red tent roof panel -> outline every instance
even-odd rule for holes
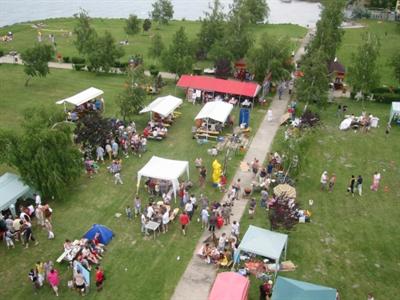
[[[208,300],[248,300],[249,279],[237,273],[233,272],[223,272],[218,274],[216,279],[210,292]]]
[[[201,90],[209,91],[213,91],[222,93],[231,94],[250,97],[255,97],[261,87],[257,83],[251,82],[244,82],[233,80],[228,80],[205,76],[200,76],[182,75],[177,84],[178,87],[185,88],[193,88]]]

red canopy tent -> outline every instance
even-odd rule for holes
[[[257,83],[251,82],[244,82],[233,80],[218,79],[213,77],[203,76],[182,75],[177,84],[178,87],[185,88],[191,88],[201,90],[203,91],[216,92],[254,98],[257,94],[261,87]]]
[[[224,272],[218,274],[208,298],[210,300],[248,300],[248,291],[250,282],[248,278],[234,272]]]

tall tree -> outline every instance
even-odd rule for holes
[[[132,35],[136,34],[140,32],[140,23],[141,23],[139,19],[136,15],[132,15],[131,13],[126,21],[126,25],[124,28],[125,32],[130,35]]]
[[[212,5],[209,3],[209,8],[210,12],[205,12],[205,17],[201,21],[201,27],[200,31],[197,36],[198,40],[197,52],[196,55],[200,58],[206,58],[208,53],[216,41],[222,40],[224,36],[225,16],[223,11],[223,7],[220,0],[214,0]]]
[[[191,51],[191,47],[187,47],[190,43],[185,31],[183,27],[180,28],[174,35],[171,43],[168,49],[165,50],[162,55],[162,62],[164,66],[169,71],[181,75],[192,70],[193,60]]]
[[[321,49],[325,55],[327,61],[333,61],[336,55],[336,52],[341,43],[344,32],[341,26],[344,18],[344,14],[345,0],[337,0],[333,1],[325,0],[323,3],[323,9],[321,13],[321,17],[317,24],[317,29],[316,34],[310,45],[310,49],[309,53],[311,53],[315,50]]]
[[[161,24],[168,24],[169,21],[173,18],[174,10],[173,11],[173,6],[170,0],[155,0],[157,1],[152,4],[153,9],[151,13],[151,16],[153,20],[158,22]]]
[[[148,32],[150,29],[152,24],[150,19],[145,19],[143,22],[143,26],[142,24],[143,30],[144,32]]]
[[[24,182],[41,192],[45,198],[52,198],[61,199],[65,197],[68,189],[80,175],[82,170],[81,155],[74,144],[71,137],[72,133],[72,129],[67,125],[53,126],[49,127],[48,120],[54,119],[53,112],[40,109],[39,114],[31,113],[25,116],[25,129],[22,133],[8,132],[4,131],[0,132],[0,137],[3,147],[0,149],[2,162],[7,164],[16,168],[21,176]],[[34,124],[30,124],[31,120],[28,117],[34,115]],[[41,122],[37,122],[37,119],[46,116]],[[39,128],[37,124],[41,124]]]
[[[97,72],[99,71],[108,72],[117,60],[124,55],[124,50],[118,45],[116,43],[110,32],[106,31],[104,35],[96,38],[94,44],[94,48],[91,53],[87,54],[88,61],[88,65],[92,70]]]
[[[370,94],[371,90],[378,86],[380,82],[379,65],[377,64],[377,60],[379,56],[380,48],[380,43],[378,37],[370,33],[365,33],[362,38],[363,42],[358,48],[357,52],[352,54],[352,58],[353,64],[349,68],[348,74],[348,79],[350,84],[355,92],[361,92],[365,96]]]
[[[24,51],[21,55],[24,65],[24,72],[29,76],[25,82],[25,86],[28,86],[30,79],[35,76],[44,77],[50,72],[48,65],[48,63],[51,59],[54,54],[53,48],[49,45],[43,44],[36,44],[33,48],[29,48]]]
[[[129,70],[126,81],[124,91],[119,95],[118,102],[120,113],[124,121],[131,120],[140,111],[142,107],[146,97],[146,93],[143,87],[144,82],[145,84],[144,70],[141,65]]]
[[[262,82],[267,74],[271,72],[273,81],[276,82],[284,80],[290,77],[290,74],[293,69],[293,66],[291,62],[291,51],[290,47],[291,43],[289,37],[280,37],[264,35],[259,46],[251,49],[248,55],[248,61],[250,70],[255,74],[255,78],[258,82]]]
[[[230,6],[230,10],[228,16],[228,21],[226,25],[224,44],[231,53],[234,59],[239,59],[244,57],[253,44],[254,41],[249,28],[250,23],[250,19],[249,12],[245,9],[243,9],[242,2],[241,0],[234,0],[233,4]]]
[[[328,93],[329,79],[325,53],[321,50],[314,51],[313,57],[308,56],[303,62],[301,69],[305,76],[296,81],[296,93],[299,100],[308,103],[315,103],[320,106],[324,107],[327,103],[328,99]]]
[[[156,58],[161,56],[162,53],[165,47],[160,34],[157,33],[152,37],[150,46],[148,51],[149,56]]]
[[[243,9],[247,10],[247,11],[249,15],[249,19],[252,24],[256,24],[262,22],[263,22],[268,18],[269,12],[269,8],[267,3],[266,0],[244,0],[240,1],[242,2]]]
[[[90,18],[86,10],[80,10],[79,13],[75,14],[74,17],[77,21],[77,23],[74,28],[74,32],[76,36],[74,43],[78,51],[82,55],[86,55],[92,52],[95,46],[95,41],[97,37],[97,33],[94,28],[90,24]]]

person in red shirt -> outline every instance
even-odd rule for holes
[[[96,272],[95,276],[96,282],[97,291],[101,291],[103,287],[104,275],[104,271],[98,266],[96,266]]]
[[[217,220],[217,228],[220,229],[221,229],[224,224],[224,220],[222,216],[219,214],[218,213]]]
[[[182,230],[183,235],[186,235],[186,227],[190,221],[189,217],[185,211],[180,215],[180,218],[179,218]]]

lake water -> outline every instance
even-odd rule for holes
[[[81,8],[87,10],[92,17],[107,17],[111,18],[126,17],[130,14],[135,14],[142,18],[146,18],[152,7],[153,0],[0,0],[0,27],[16,23],[49,18],[62,17],[70,17]],[[294,0],[290,3],[285,3],[280,0],[267,0],[270,10],[269,22],[274,24],[285,23],[291,23],[306,26],[313,26],[319,18],[320,8],[320,4]],[[180,19],[185,18],[189,20],[195,20],[203,16],[203,12],[207,10],[208,6],[209,0],[172,0],[174,8],[174,19]],[[226,10],[233,0],[221,0]]]

